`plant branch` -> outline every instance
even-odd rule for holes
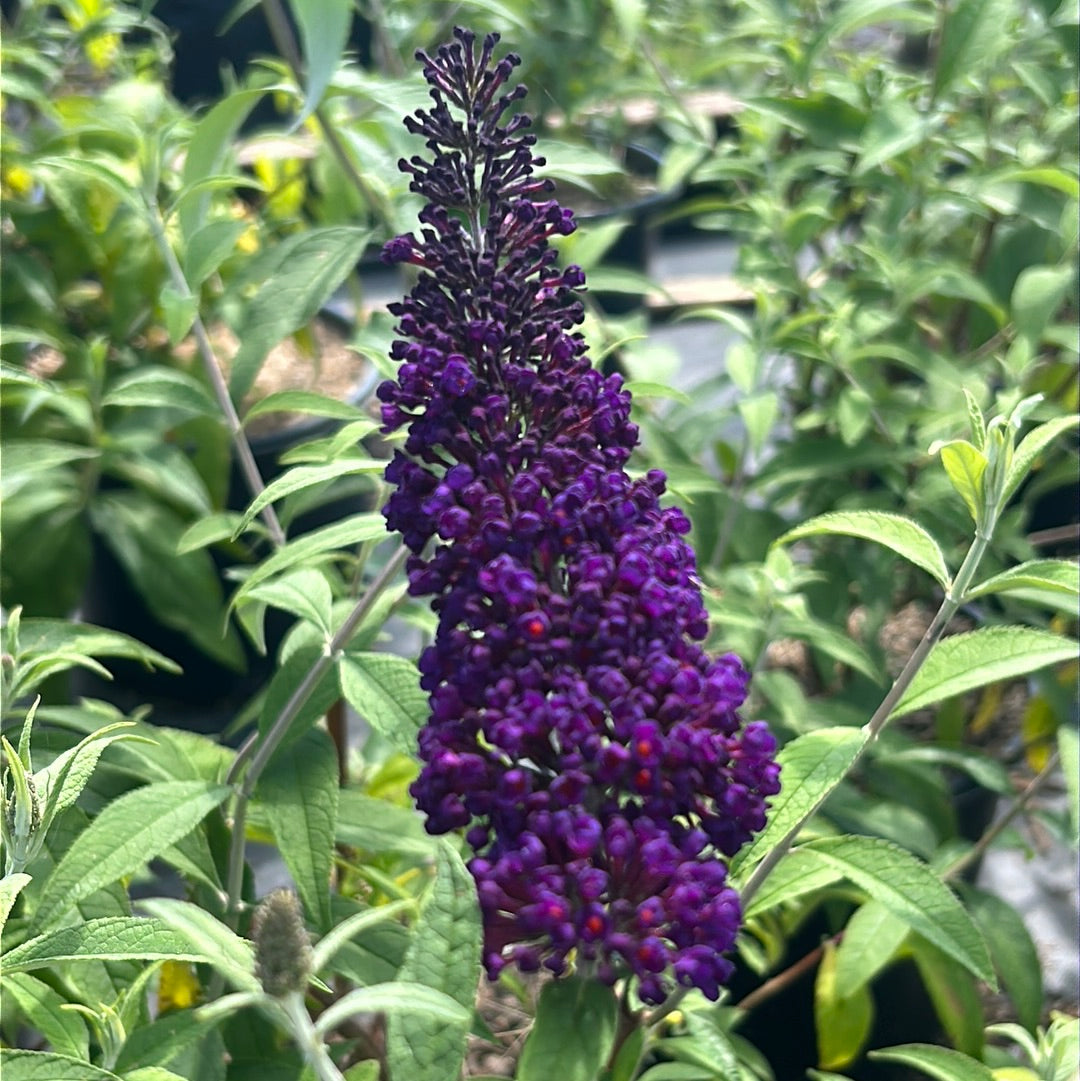
[[[367,205],[374,211],[391,233],[395,230],[392,215],[381,198],[366,182],[355,166],[336,128],[328,117],[324,106],[320,103],[313,111],[327,145],[347,178]],[[288,64],[297,80],[302,77],[303,62],[299,47],[281,0],[262,0],[261,7],[276,47]]]
[[[751,1010],[784,990],[817,964],[823,955],[827,942],[838,945],[843,936],[843,932],[839,932],[784,970],[764,983],[735,1004],[733,1008],[745,1011]]]
[[[387,562],[329,642],[322,653],[287,701],[264,737],[256,733],[239,750],[226,778],[227,783],[234,784],[243,772],[233,811],[232,833],[227,882],[228,903],[227,916],[234,921],[238,913],[242,886],[246,838],[245,834],[246,810],[260,776],[300,711],[371,609],[380,594],[401,569],[411,552],[403,544]]]
[[[1025,786],[1024,790],[1015,796],[1007,811],[988,828],[971,849],[948,866],[942,874],[945,879],[954,878],[981,859],[1001,833],[1017,818],[1056,770],[1060,762],[1059,752],[1055,750],[1039,773]]]
[[[266,488],[212,346],[208,332],[200,314],[196,312],[192,325],[198,351],[215,397],[224,416],[240,466],[252,498],[258,497]],[[150,226],[174,287],[180,296],[190,296],[192,291],[165,232],[159,207],[154,199],[148,197],[145,202]],[[286,537],[272,504],[267,504],[260,513],[275,547],[280,548],[286,543]]]
[[[930,625],[882,701],[863,729],[864,740],[848,768],[850,772],[885,728],[896,706],[933,648],[941,638],[946,627],[962,603],[980,562],[989,544],[991,533],[976,530],[975,538]],[[774,868],[788,852],[802,828],[820,808],[829,795],[826,791],[757,865],[739,894],[744,910]]]

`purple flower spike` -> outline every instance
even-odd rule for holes
[[[549,198],[550,183],[537,177],[529,117],[513,111],[525,90],[505,86],[519,58],[494,59],[495,34],[482,41],[461,30],[432,56],[420,53],[434,105],[405,120],[409,130],[426,138],[428,155],[400,163],[426,200],[419,239],[411,233],[387,243],[383,258],[419,267],[415,288],[392,308],[401,337],[391,348],[400,373],[379,388],[386,432],[407,428],[405,443],[385,473],[394,490],[383,513],[410,549],[410,594],[430,596],[439,620],[435,639],[419,661],[432,712],[418,742],[423,768],[411,791],[434,834],[466,827],[485,928],[484,963],[492,979],[509,963],[560,974],[572,963],[587,964],[606,982],[634,974],[643,1000],[660,1003],[675,986],[695,987],[714,1000],[732,968],[723,955],[734,943],[740,920],[738,897],[726,882],[726,861],[763,826],[768,797],[779,791],[774,739],[761,722],[743,726],[737,713],[749,676],[734,656],[708,657],[699,646],[708,628],[685,514],[660,505],[666,480],[659,470],[633,481],[624,468],[638,438],[622,379],[592,369],[581,333],[580,267],[559,268],[549,238],[574,230],[573,215]]]

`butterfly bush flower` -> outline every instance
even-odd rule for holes
[[[425,200],[420,231],[388,242],[383,260],[418,267],[417,283],[405,301],[391,306],[401,337],[392,347],[399,375],[379,388],[385,430],[408,430],[385,475],[394,488],[384,515],[412,552],[408,566],[410,593],[432,597],[438,632],[419,662],[432,713],[418,740],[423,769],[411,790],[433,834],[465,827],[485,928],[484,963],[491,979],[507,964],[562,973],[570,961],[608,983],[633,973],[645,1002],[660,1003],[676,983],[717,998],[741,916],[737,895],[726,883],[726,861],[764,825],[767,798],[779,790],[774,741],[764,724],[739,721],[749,676],[735,656],[709,657],[701,647],[707,622],[684,513],[661,504],[666,479],[659,470],[633,480],[625,467],[639,436],[621,378],[592,368],[582,335],[581,268],[557,266],[550,238],[574,231],[573,216],[550,197],[551,182],[538,177],[529,118],[514,109],[525,88],[505,88],[519,57],[493,58],[496,34],[481,42],[462,30],[433,56],[419,52],[434,104],[404,121],[429,152],[400,164]]]

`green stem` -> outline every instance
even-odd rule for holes
[[[316,1075],[319,1081],[344,1081],[343,1076],[331,1058],[325,1044],[315,1031],[302,996],[299,992],[294,992],[278,1001],[288,1018],[290,1030],[293,1040]]]
[[[1023,791],[1015,796],[1008,810],[987,829],[972,848],[949,865],[942,873],[943,879],[951,879],[956,877],[983,857],[992,844],[1026,807],[1058,767],[1060,762],[1059,752],[1055,749],[1043,768],[1026,786]]]
[[[933,620],[885,697],[863,729],[864,739],[849,768],[850,772],[885,728],[896,706],[963,601],[990,541],[993,522],[985,533],[977,529],[975,537]],[[739,895],[744,909],[774,868],[788,852],[802,828],[821,807],[829,793],[825,792],[757,865]]]
[[[265,487],[241,421],[234,405],[211,342],[207,329],[200,315],[196,313],[192,326],[197,348],[216,399],[226,421],[241,470],[253,499],[260,495]],[[145,201],[150,226],[174,287],[180,296],[190,296],[192,291],[165,232],[159,207],[153,198],[147,197]],[[275,547],[280,549],[286,542],[286,537],[272,505],[268,504],[260,513]]]
[[[226,778],[227,783],[235,785],[242,772],[243,779],[237,792],[233,811],[232,832],[227,881],[228,906],[227,915],[234,928],[239,914],[246,839],[246,810],[260,776],[297,716],[323,677],[335,662],[383,590],[401,569],[411,552],[402,545],[388,561],[355,606],[286,703],[265,736],[255,733],[239,750]]]

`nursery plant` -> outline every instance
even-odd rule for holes
[[[821,944],[818,1077],[832,1077],[857,1059],[870,1032],[870,980],[905,949],[918,959],[935,1002],[965,1001],[976,981],[1008,991],[1021,1027],[999,1032],[1056,1067],[1075,1055],[1075,1022],[1037,1033],[1041,1011],[1024,924],[1007,907],[957,886],[958,872],[998,835],[914,850],[866,817],[851,829],[834,801],[886,752],[898,718],[966,692],[1076,658],[1076,642],[1028,618],[944,636],[955,616],[982,596],[1080,595],[1075,562],[1042,559],[985,569],[1007,507],[1042,456],[1075,427],[1074,415],[1039,417],[1040,400],[1016,393],[988,418],[973,399],[938,424],[947,438],[918,469],[943,474],[957,515],[972,519],[961,557],[912,517],[872,507],[803,515],[779,532],[761,573],[799,589],[810,580],[811,551],[838,536],[878,546],[934,583],[938,610],[892,682],[866,711],[769,724],[745,712],[750,673],[733,653],[705,647],[725,599],[703,590],[688,517],[667,488],[662,451],[642,460],[631,384],[597,369],[582,331],[584,272],[560,261],[552,240],[575,232],[574,213],[554,200],[514,75],[519,57],[460,29],[448,45],[417,55],[433,102],[404,121],[415,148],[400,166],[423,205],[417,228],[388,242],[383,257],[415,275],[411,293],[390,309],[397,324],[380,393],[382,434],[392,448],[383,507],[290,539],[276,525],[282,503],[359,465],[355,442],[379,422],[363,420],[307,448],[240,513],[198,520],[177,543],[190,552],[229,538],[276,536],[278,543],[243,574],[228,602],[255,632],[269,607],[296,617],[250,734],[237,749],[90,701],[38,703],[46,679],[121,655],[160,665],[168,660],[124,636],[62,619],[24,616],[8,595],[3,647],[4,772],[0,1058],[5,1078],[301,1078],[421,1081],[459,1077],[470,1037],[492,1036],[475,1001],[483,978],[530,1016],[513,1074],[521,1081],[770,1077],[765,1051],[739,1034],[754,1012],[725,989],[740,966],[762,960],[811,900],[826,898],[847,923]],[[196,127],[175,205],[199,208],[170,230],[144,187],[107,170],[109,187],[150,222],[173,291],[174,318],[199,332],[207,302],[188,277],[201,230],[224,231],[198,193],[216,185],[227,134],[208,120]],[[935,1077],[992,1078],[980,1037],[945,1023],[952,1047],[913,1043],[872,1052]],[[342,763],[322,717],[344,697],[370,730],[364,746]],[[428,641],[415,660],[384,648],[405,622]],[[268,846],[293,888],[267,890],[256,841]],[[214,395],[238,455],[248,446],[231,397]],[[1065,723],[1055,733],[1067,778],[1076,778],[1077,733]],[[1005,811],[1015,817],[1052,775],[1056,756]],[[48,378],[13,370],[12,382],[51,394]],[[290,265],[277,264],[267,288],[288,291]],[[1080,817],[1072,787],[1070,833]]]

